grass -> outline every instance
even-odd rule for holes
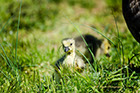
[[[45,31],[40,29],[35,28],[31,31],[26,31],[26,29],[21,29],[20,26],[21,25],[20,20],[23,20],[22,15],[20,16],[22,12],[22,5],[20,1],[19,13],[17,19],[17,32],[13,31],[9,31],[8,27],[10,23],[13,19],[13,17],[9,17],[9,19],[2,24],[0,32],[0,92],[28,92],[26,93],[35,92],[81,92],[98,92],[96,93],[105,92],[124,92],[128,93],[135,92],[139,92],[140,83],[139,79],[140,79],[138,70],[140,65],[140,45],[136,42],[132,36],[126,28],[122,15],[115,13],[115,18],[110,12],[110,10],[102,9],[97,10],[99,5],[92,9],[84,8],[76,4],[72,6],[66,3],[60,2],[58,5],[59,9],[53,9],[60,12],[55,17],[51,17],[53,20],[46,20],[45,25],[49,28]],[[54,69],[51,65],[55,63],[56,60],[60,58],[63,54],[61,46],[61,39],[68,37],[73,37],[78,36],[85,33],[91,34],[101,38],[107,38],[111,43],[111,47],[110,58],[108,58],[103,55],[99,59],[95,59],[97,64],[92,68],[88,63],[85,69],[84,74],[81,74],[77,72],[68,72],[65,74],[62,73],[62,77],[61,84],[59,84],[55,81],[52,80],[52,74],[54,73]],[[133,65],[137,68],[136,70],[132,69]],[[55,3],[52,5],[56,7]],[[98,11],[97,15],[94,13]],[[95,68],[97,68],[96,70],[92,70]],[[54,14],[49,15],[50,17]],[[41,23],[39,26],[42,27]]]

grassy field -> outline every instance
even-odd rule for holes
[[[31,93],[35,92],[42,93],[46,92],[48,93],[52,92],[85,93],[91,92],[104,93],[117,93],[121,92],[130,93],[140,93],[140,74],[139,70],[140,62],[140,46],[133,37],[127,28],[122,15],[121,10],[121,4],[118,2],[114,4],[115,0],[86,0],[46,0],[22,0],[24,1],[16,0],[1,0],[0,7],[0,93],[17,93],[15,92]],[[56,83],[52,78],[52,74],[54,73],[54,69],[52,66],[64,53],[61,44],[61,39],[70,37],[72,38],[82,34],[90,34],[95,36],[99,38],[106,38],[110,40],[111,45],[110,58],[103,55],[99,59],[95,59],[96,61],[96,65],[94,65],[94,68],[89,66],[88,63],[83,75],[77,72],[62,75],[63,81],[62,79],[61,84]],[[93,69],[98,67],[98,70]]]

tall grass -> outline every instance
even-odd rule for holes
[[[45,41],[43,41],[43,44],[47,44],[45,47],[45,51],[41,51],[39,50],[42,46],[38,48],[37,44],[38,45],[37,41],[42,44],[41,40],[44,40],[44,38],[40,40],[40,33],[39,35],[39,39],[36,37],[39,32],[36,32],[32,39],[30,36],[29,40],[27,40],[23,41],[18,39],[23,37],[21,35],[19,38],[20,19],[22,19],[21,12],[22,14],[22,0],[21,0],[19,10],[17,30],[17,33],[12,35],[9,39],[13,39],[12,46],[9,45],[7,41],[0,43],[0,92],[7,92],[11,93],[20,92],[25,92],[29,93],[34,92],[42,92],[40,93],[49,92],[83,92],[81,93],[90,92],[104,93],[113,92],[127,92],[125,93],[134,92],[139,92],[139,86],[140,88],[139,79],[139,73],[135,71],[132,70],[130,71],[131,68],[129,68],[130,62],[138,62],[139,60],[139,47],[137,43],[133,42],[133,43],[132,47],[136,46],[135,47],[135,49],[131,50],[131,46],[130,46],[132,43],[128,40],[124,40],[122,35],[117,24],[117,19],[116,21],[114,16],[114,21],[116,26],[115,30],[116,30],[118,34],[114,40],[110,39],[110,38],[103,34],[103,32],[99,30],[87,25],[81,24],[77,24],[71,21],[70,18],[66,17],[66,19],[68,19],[71,24],[81,36],[88,47],[88,45],[81,34],[82,30],[77,26],[81,25],[80,26],[88,28],[96,32],[102,36],[110,41],[112,46],[111,51],[111,58],[109,59],[103,56],[99,60],[94,58],[94,56],[90,49],[89,50],[93,57],[94,61],[94,67],[92,67],[90,63],[86,57],[85,58],[88,62],[84,72],[82,73],[78,73],[77,71],[73,72],[74,73],[68,71],[66,74],[62,74],[62,79],[60,80],[61,84],[57,83],[52,77],[53,71],[54,73],[54,68],[49,64],[51,64],[61,56],[61,53],[55,51],[58,51],[54,49]],[[10,17],[9,19],[2,28],[0,33],[1,35],[5,35],[3,30],[7,25],[9,22],[13,17]],[[133,52],[134,50],[137,55],[132,56],[132,55],[128,56],[128,52],[127,51]],[[128,39],[132,39],[132,38],[128,36]],[[127,46],[127,42],[131,44]],[[114,32],[112,32],[113,36]],[[132,54],[134,53],[129,53]]]

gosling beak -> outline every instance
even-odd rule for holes
[[[110,57],[110,54],[108,53],[104,55],[108,56],[106,57]]]
[[[68,52],[70,49],[68,47],[64,47],[64,52]]]

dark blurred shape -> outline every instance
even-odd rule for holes
[[[122,0],[122,5],[123,15],[127,25],[130,31],[136,40],[140,43],[140,0]]]

